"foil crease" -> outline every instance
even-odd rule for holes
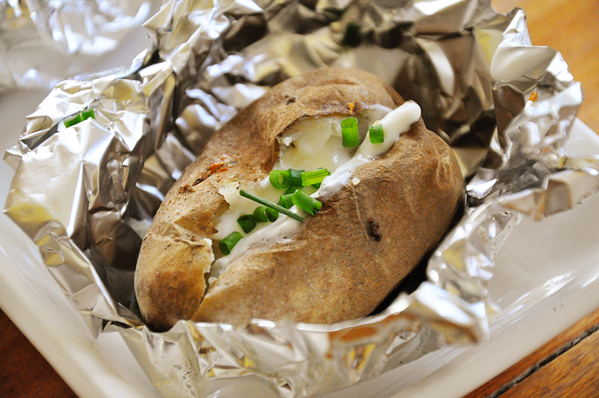
[[[51,1],[47,0],[1,0],[0,5],[0,92],[16,87],[53,87],[76,69],[72,64],[73,55],[81,54],[97,56],[114,50],[121,39],[130,29],[140,26],[148,17],[152,2],[141,0],[94,0],[90,1],[72,0]],[[43,62],[49,58],[54,59],[52,63]]]
[[[493,274],[493,258],[513,228],[526,216],[538,220],[573,207],[599,188],[599,160],[568,157],[562,150],[582,97],[580,85],[573,80],[562,57],[552,49],[531,46],[523,12],[517,9],[505,15],[494,12],[488,0],[386,2],[382,1],[216,1],[171,0],[144,25],[154,33],[156,46],[141,54],[122,70],[61,82],[28,118],[26,128],[17,145],[6,152],[5,159],[17,169],[4,210],[38,245],[44,263],[94,333],[118,331],[158,391],[164,396],[202,397],[220,380],[238,380],[253,374],[269,384],[280,397],[310,396],[346,387],[400,367],[442,347],[482,340],[489,335],[489,317],[496,308],[488,298],[487,283]],[[278,82],[305,71],[329,65],[358,67],[371,71],[390,83],[407,99],[416,100],[424,110],[425,123],[452,145],[469,180],[465,212],[428,261],[425,280],[412,293],[400,292],[377,315],[333,325],[294,324],[255,320],[242,331],[223,324],[195,323],[181,320],[167,333],[152,333],[138,318],[132,280],[138,248],[153,215],[174,180],[201,151],[211,134],[243,107]],[[65,129],[63,119],[91,106],[97,117]]]

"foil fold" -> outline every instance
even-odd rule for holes
[[[162,396],[202,397],[219,381],[258,376],[281,397],[311,396],[353,385],[410,363],[442,347],[478,341],[489,336],[489,320],[497,319],[497,307],[489,299],[488,282],[493,275],[493,258],[509,234],[525,216],[538,220],[576,206],[599,188],[599,159],[569,157],[562,151],[583,95],[579,83],[575,82],[558,52],[530,44],[523,11],[515,10],[505,15],[495,13],[488,0],[428,1],[391,3],[384,1],[216,1],[170,0],[144,25],[153,32],[156,44],[120,70],[61,82],[27,119],[27,126],[17,145],[6,152],[5,159],[17,169],[4,210],[37,244],[44,262],[93,333],[118,332]],[[210,135],[244,106],[287,77],[323,66],[351,66],[372,71],[397,89],[403,97],[420,103],[427,126],[449,142],[458,157],[464,174],[470,176],[464,213],[425,264],[425,276],[414,281],[417,287],[396,292],[379,312],[363,319],[332,325],[293,324],[256,320],[241,331],[224,324],[193,323],[182,319],[167,333],[154,333],[141,323],[132,287],[136,255],[152,217],[172,183],[202,150]],[[66,129],[63,119],[92,107],[96,117]]]
[[[16,87],[52,87],[77,70],[72,61],[74,55],[82,54],[93,56],[104,54],[115,49],[125,34],[133,28],[141,25],[148,17],[151,7],[151,2],[142,0],[97,0],[89,1],[67,0],[52,1],[46,0],[13,0],[0,2],[0,92]],[[43,62],[49,58],[53,59],[52,63]]]

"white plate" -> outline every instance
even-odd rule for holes
[[[496,258],[495,274],[490,287],[494,299],[504,311],[503,317],[493,325],[491,339],[475,346],[450,348],[436,352],[373,380],[344,391],[325,395],[329,397],[461,397],[521,359],[599,306],[599,196],[595,196],[573,211],[555,216],[540,223],[525,220],[512,234]],[[81,398],[146,397],[159,397],[118,334],[103,334],[95,341],[42,264],[35,247],[24,234],[4,216],[0,216],[0,306]],[[0,119],[2,123],[0,146],[2,151],[15,144],[25,118],[47,94],[39,91],[16,91],[0,97]],[[569,152],[579,154],[586,152],[599,153],[599,138],[581,122],[577,122]],[[249,396],[248,384],[228,383],[212,392],[212,397]],[[111,56],[116,66],[133,57],[146,44],[141,34],[130,43],[125,56],[122,51]],[[0,166],[0,202],[4,204],[13,171],[3,162]],[[263,391],[258,383],[254,385],[254,396],[260,396]],[[110,66],[108,57],[99,68]]]

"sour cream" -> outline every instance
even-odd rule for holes
[[[384,142],[379,144],[371,144],[368,132],[366,137],[352,158],[323,180],[320,189],[310,196],[325,200],[333,195],[347,183],[354,170],[361,165],[369,162],[389,150],[394,144],[402,133],[409,131],[411,125],[420,119],[421,113],[420,107],[414,102],[410,101],[390,112],[382,119],[374,123],[374,125],[379,124],[383,126],[384,136]]]
[[[320,167],[325,167],[333,173],[324,179],[319,189],[310,196],[323,201],[331,197],[346,184],[356,168],[373,160],[389,150],[401,135],[409,130],[412,124],[420,119],[422,109],[414,102],[410,101],[391,111],[382,107],[373,107],[369,116],[362,118],[361,123],[363,142],[358,148],[343,148],[341,144],[341,130],[340,123],[343,118],[335,116],[312,119],[294,126],[279,140],[281,152],[275,169],[286,169],[290,168],[310,170],[315,170]],[[239,241],[230,254],[215,261],[212,266],[210,283],[227,269],[233,261],[251,246],[259,242],[271,242],[292,239],[301,223],[282,214],[274,223],[259,223],[256,229]],[[241,231],[236,221],[239,216],[250,213],[259,205],[240,196],[238,184],[220,190],[230,206],[229,211],[222,215],[216,223],[216,227],[219,232],[213,238],[222,239],[235,230]],[[276,203],[282,191],[274,189],[267,178],[255,187],[242,188]],[[387,111],[386,115],[372,124],[382,124],[384,132],[384,143],[372,144],[367,129],[372,116],[380,117]],[[306,218],[310,216],[293,206],[290,210]]]

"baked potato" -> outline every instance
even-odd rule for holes
[[[143,319],[152,330],[165,331],[181,319],[244,325],[253,318],[328,324],[367,316],[441,239],[453,218],[462,196],[464,181],[453,152],[441,138],[426,129],[419,113],[412,112],[417,105],[404,102],[392,88],[375,76],[363,71],[344,68],[325,68],[288,79],[242,110],[211,137],[203,153],[189,166],[167,194],[143,240],[135,275],[135,290]],[[234,222],[239,215],[259,205],[238,195],[241,189],[248,190],[273,202],[280,193],[266,183],[273,168],[303,168],[307,163],[336,170],[346,169],[344,177],[334,170],[313,195],[322,205],[313,217],[294,207],[290,210],[305,217],[303,223],[281,214],[278,220],[246,235],[227,256],[220,252],[218,243],[239,226]],[[389,111],[408,106],[412,118],[397,139],[385,137],[388,149],[346,168],[363,148],[346,148],[341,145],[340,123],[345,117],[354,116],[359,120],[360,141],[365,144],[369,125]]]

